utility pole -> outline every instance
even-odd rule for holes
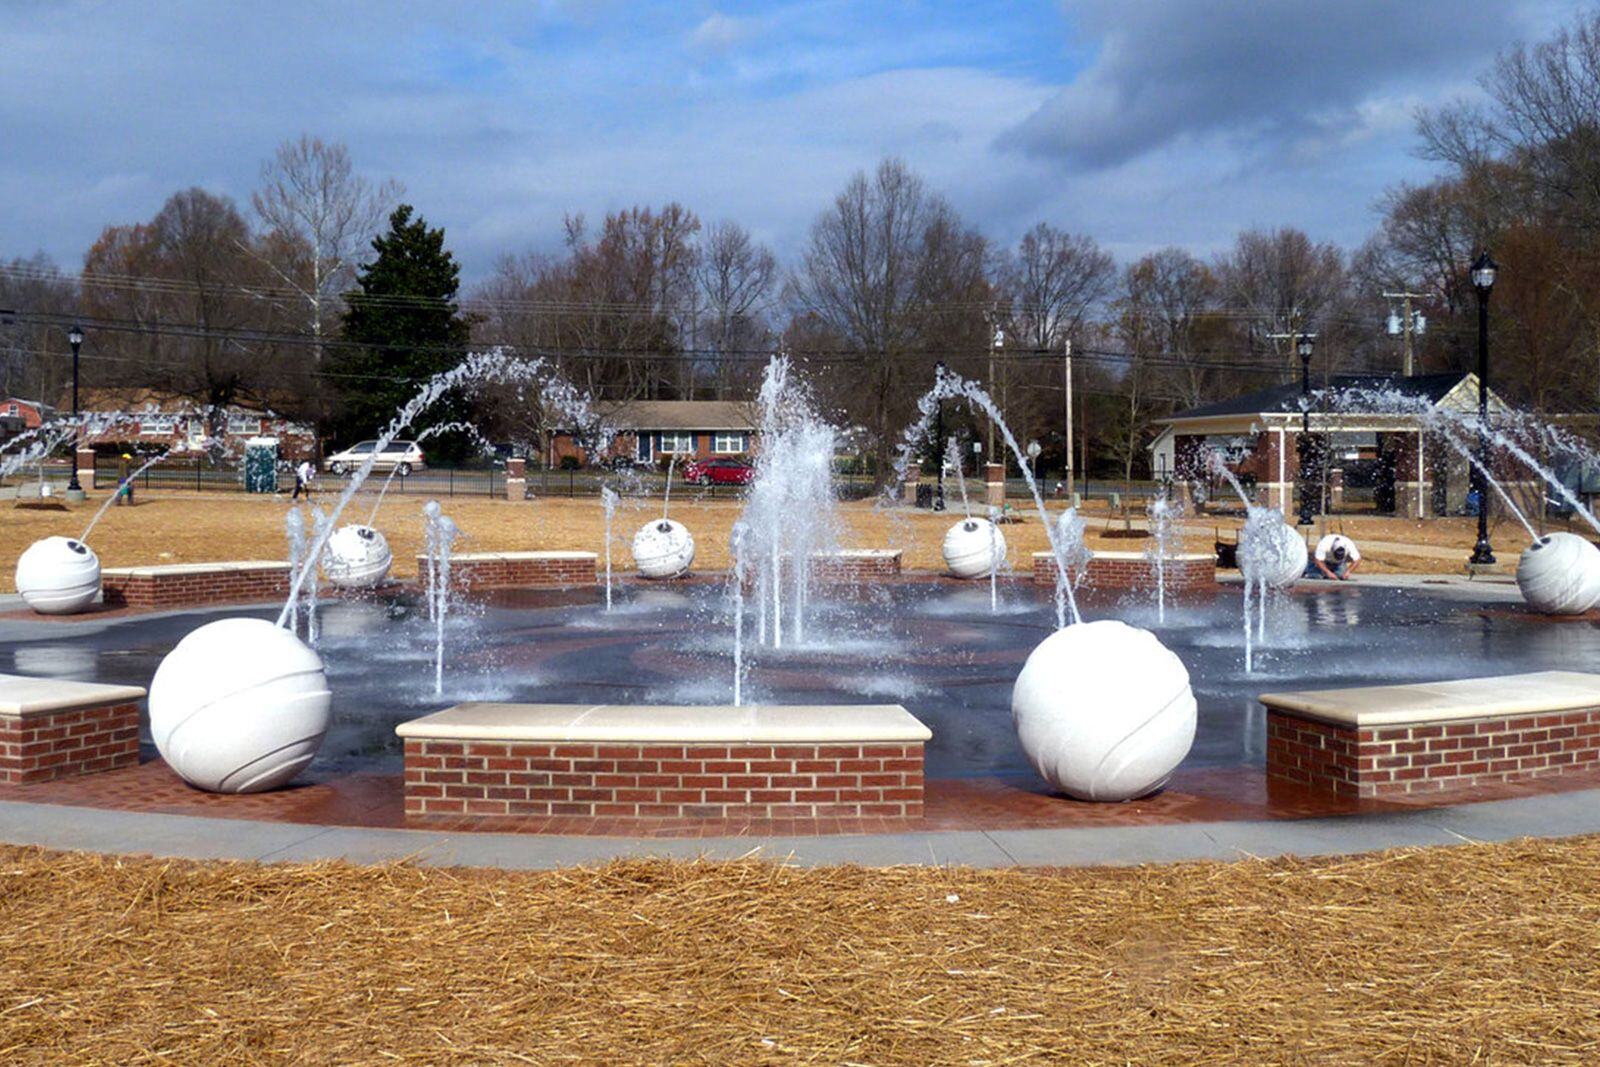
[[[987,390],[991,401],[998,406],[995,384],[996,380],[995,369],[996,354],[1003,343],[1003,331],[995,324],[996,318],[991,312],[990,318],[992,333],[988,364],[988,383]],[[995,420],[991,417],[988,421],[986,444],[986,454],[989,458],[988,462],[995,462]]]
[[[1399,332],[1403,332],[1403,375],[1409,377],[1415,373],[1415,366],[1413,342],[1413,332],[1425,332],[1426,320],[1419,314],[1414,314],[1411,303],[1413,299],[1420,300],[1425,298],[1427,294],[1412,293],[1407,291],[1399,292],[1384,291],[1382,295],[1387,299],[1403,300],[1402,328]],[[1392,336],[1396,333],[1394,317],[1391,313],[1389,331]]]
[[[1068,337],[1064,343],[1065,406],[1065,432],[1064,441],[1066,496],[1070,504],[1075,493],[1075,471],[1073,459],[1073,401],[1072,340]]]

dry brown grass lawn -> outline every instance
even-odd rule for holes
[[[285,557],[284,498],[158,490],[139,493],[136,506],[110,509],[90,538],[105,567]],[[461,497],[442,501],[465,533],[460,551],[548,549],[599,550],[603,543],[603,516],[597,499],[549,497],[516,505],[477,497]],[[1369,571],[1458,572],[1475,536],[1472,519],[1448,519],[1419,523],[1396,519],[1355,516],[1336,520],[1334,525],[1357,539],[1392,543],[1366,553]],[[843,505],[845,547],[897,547],[905,550],[904,565],[912,569],[940,568],[940,542],[954,515],[904,509],[884,510],[865,502]],[[98,503],[98,498],[66,510],[35,510],[0,502],[0,588],[12,590],[15,559],[34,539],[53,534],[79,536]],[[728,534],[741,506],[733,500],[699,501],[685,499],[673,502],[671,514],[691,525],[697,540],[697,569],[726,568]],[[422,545],[421,496],[390,496],[385,502],[377,521],[396,551],[396,576],[409,577],[416,573],[415,558]],[[1048,549],[1044,531],[1028,510],[1018,509],[1022,521],[1005,527],[1013,567],[1027,568],[1030,552]],[[618,514],[614,552],[618,567],[626,566],[632,532],[660,508],[660,501],[627,500]],[[1125,524],[1102,509],[1087,512],[1092,545],[1102,549],[1142,551],[1144,541],[1105,537]],[[1209,551],[1214,531],[1231,540],[1239,520],[1227,517],[1193,519],[1187,547]],[[1512,563],[1528,538],[1512,524],[1500,523],[1494,533],[1501,558]],[[345,521],[365,520],[373,498],[363,494],[350,506]],[[1427,554],[1434,548],[1457,550],[1439,555]],[[1428,546],[1419,552],[1399,546]],[[329,493],[317,501],[331,506]]]
[[[1052,872],[939,869],[788,868],[760,863],[618,862],[600,868],[524,873],[375,866],[173,862],[0,847],[0,1058],[9,1063],[537,1063],[878,1064],[1147,1063],[1595,1063],[1600,1055],[1600,840],[1586,839],[1400,851],[1327,861],[1278,860]]]

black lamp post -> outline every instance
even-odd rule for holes
[[[1478,529],[1477,540],[1469,562],[1475,565],[1486,565],[1496,563],[1488,535],[1488,444],[1487,421],[1488,359],[1488,302],[1497,272],[1497,266],[1485,248],[1471,266],[1471,278],[1478,300],[1478,414],[1477,459],[1472,473],[1478,497]]]
[[[1296,341],[1297,351],[1302,364],[1302,392],[1300,404],[1302,409],[1302,428],[1297,441],[1297,449],[1299,456],[1300,502],[1298,524],[1302,526],[1311,526],[1314,521],[1312,494],[1314,475],[1311,452],[1312,448],[1309,420],[1310,401],[1309,388],[1309,369],[1314,347],[1314,336],[1302,332]]]
[[[74,454],[71,461],[71,475],[68,486],[69,493],[79,494],[83,492],[78,476],[77,448],[82,444],[79,420],[79,357],[84,335],[81,326],[73,325],[68,332],[68,338],[72,351],[73,391],[72,398],[74,429]]]
[[[942,395],[937,399],[936,418],[936,440],[938,467],[937,486],[933,507],[934,511],[944,511],[946,507],[944,488],[947,443],[944,436],[943,411],[943,400]],[[936,383],[941,385],[947,372],[946,364],[941,360],[936,363]]]

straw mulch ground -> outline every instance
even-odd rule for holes
[[[774,864],[633,862],[547,873],[427,870],[409,866],[257,865],[121,859],[0,847],[0,1060],[7,1062],[275,1062],[796,1063],[907,1064],[1297,1062],[1339,1063],[1600,1062],[1600,839],[1391,852],[1335,861],[1278,861],[1056,872],[778,867]]]
[[[161,490],[140,493],[135,507],[110,508],[89,539],[106,567],[284,557],[286,550],[283,522],[288,500],[235,494]],[[598,551],[603,545],[603,514],[597,499],[548,498],[515,505],[472,496],[441,501],[465,533],[459,551],[554,549]],[[1459,573],[1476,533],[1471,520],[1452,519],[1421,523],[1393,519],[1353,516],[1337,522],[1353,538],[1386,541],[1395,546],[1365,552],[1367,571]],[[941,568],[940,543],[955,515],[905,509],[882,509],[865,502],[842,505],[844,547],[896,547],[904,550],[904,565],[912,570]],[[98,493],[86,503],[61,510],[36,510],[0,503],[0,590],[11,591],[16,558],[34,539],[53,534],[79,537],[100,501]],[[728,534],[741,506],[734,500],[697,501],[687,497],[673,501],[672,514],[692,527],[697,541],[697,570],[726,568]],[[415,557],[422,547],[421,497],[387,498],[376,522],[396,550],[396,577],[415,576]],[[1027,511],[1019,511],[1024,521],[1004,527],[1013,568],[1027,570],[1031,553],[1049,548],[1043,528]],[[629,499],[619,509],[614,529],[616,566],[626,568],[632,531],[659,512],[660,501]],[[1102,508],[1087,513],[1091,545],[1104,550],[1143,551],[1144,540],[1107,537],[1125,524]],[[1223,517],[1195,521],[1187,547],[1209,552],[1214,533],[1230,539],[1238,520]],[[1496,532],[1496,548],[1511,565],[1527,539],[1504,524]],[[366,521],[372,496],[362,495],[351,506],[344,521]],[[1453,552],[1443,558],[1403,551],[1405,545],[1448,546]],[[316,502],[331,507],[333,494],[325,494]]]

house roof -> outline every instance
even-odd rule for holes
[[[1172,414],[1156,421],[1170,424],[1187,420],[1247,415],[1299,413],[1301,388],[1298,381],[1273,386]],[[1372,374],[1331,376],[1325,385],[1334,389],[1389,389],[1408,397],[1421,397],[1436,405],[1470,376],[1462,371],[1411,376]]]
[[[116,411],[134,414],[159,414],[190,415],[199,413],[201,408],[189,399],[149,389],[131,388],[126,389],[97,388],[83,390],[80,405],[82,409],[92,411]],[[227,413],[250,417],[257,416],[275,419],[283,418],[254,404],[234,403],[227,407]]]
[[[608,422],[625,429],[650,431],[661,430],[750,431],[755,430],[754,405],[746,401],[710,401],[678,400],[664,401],[636,400],[605,408],[602,413]]]

